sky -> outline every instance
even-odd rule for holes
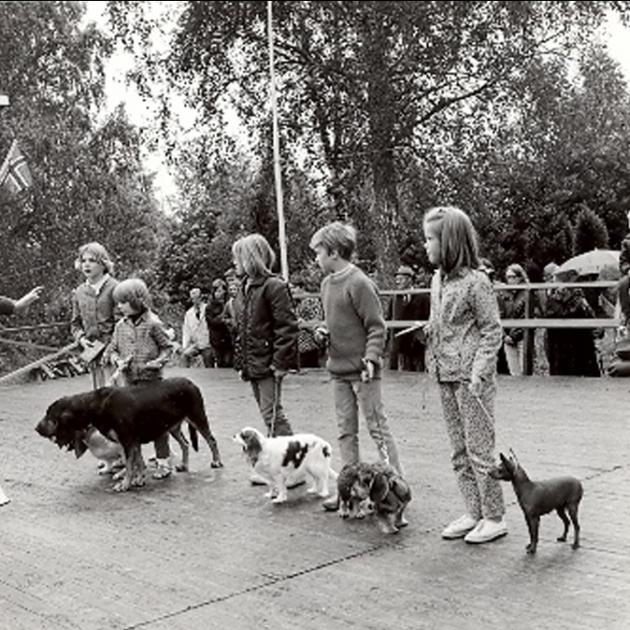
[[[140,127],[153,127],[157,117],[149,105],[140,97],[134,86],[125,84],[125,74],[133,68],[133,58],[119,48],[107,63],[106,94],[106,102],[103,117],[114,110],[121,102],[125,105],[130,121]],[[630,87],[630,28],[623,25],[616,16],[611,16],[603,28],[601,34],[602,41],[607,44],[610,54],[619,64]],[[173,178],[167,168],[162,152],[158,150],[145,156],[145,168],[158,174],[155,185],[156,195],[163,207],[167,207],[169,198],[176,195],[177,189]],[[84,22],[95,22],[102,30],[108,30],[105,12],[106,0],[90,0],[87,4]],[[170,16],[174,21],[177,14],[177,2],[168,2],[154,1],[149,4],[159,14]],[[194,127],[194,113],[181,102],[177,104],[179,122],[185,130]],[[228,111],[226,117],[227,132],[237,138],[240,131],[237,115]]]

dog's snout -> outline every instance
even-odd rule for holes
[[[45,418],[41,419],[35,427],[35,431],[40,435],[44,437],[49,438],[53,435],[54,431],[52,424]]]

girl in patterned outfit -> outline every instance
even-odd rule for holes
[[[435,366],[445,420],[452,448],[452,465],[468,512],[449,524],[441,533],[444,539],[462,538],[469,543],[483,543],[492,541],[506,534],[507,528],[503,517],[505,512],[501,486],[488,473],[494,464],[495,431],[493,414],[496,389],[495,379],[497,353],[502,343],[502,331],[496,297],[486,274],[477,270],[479,265],[476,235],[469,217],[459,209],[451,207],[439,207],[428,210],[424,218],[425,247],[430,262],[438,267],[432,281],[430,318],[427,331]]]
[[[91,242],[80,247],[75,265],[83,274],[86,280],[73,291],[72,300],[71,334],[86,352],[93,351],[97,342],[104,348],[109,343],[115,324],[115,307],[113,292],[117,282],[111,275],[114,266],[106,249],[99,242]],[[102,360],[102,354],[98,353],[87,365],[91,374],[94,389],[105,386],[107,378],[111,375]]]
[[[107,354],[109,361],[122,373],[126,385],[148,384],[162,379],[163,367],[169,358],[172,351],[172,343],[161,321],[149,308],[150,296],[147,286],[141,279],[134,278],[121,281],[114,290],[113,297],[123,316],[116,324]],[[153,477],[157,479],[168,477],[171,473],[168,432],[154,442],[157,464]]]

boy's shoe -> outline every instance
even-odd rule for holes
[[[327,511],[332,512],[339,510],[340,501],[338,494],[325,500],[322,504],[323,508]]]
[[[442,538],[449,540],[458,539],[463,537],[476,528],[478,524],[482,522],[467,514],[466,514],[448,524],[442,532]]]
[[[487,519],[482,519],[477,526],[464,537],[465,542],[471,544],[481,544],[493,541],[507,534],[507,526],[504,519],[502,517],[499,521]]]

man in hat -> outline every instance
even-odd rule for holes
[[[425,352],[426,348],[422,331],[411,332],[399,337],[394,336],[396,329],[391,329],[390,369],[398,369],[412,371],[425,371]],[[430,297],[429,293],[417,294],[406,293],[393,296],[389,304],[387,315],[387,320],[428,320],[430,308]],[[414,273],[411,267],[402,264],[397,270],[395,277],[396,289],[402,291],[412,288]]]

